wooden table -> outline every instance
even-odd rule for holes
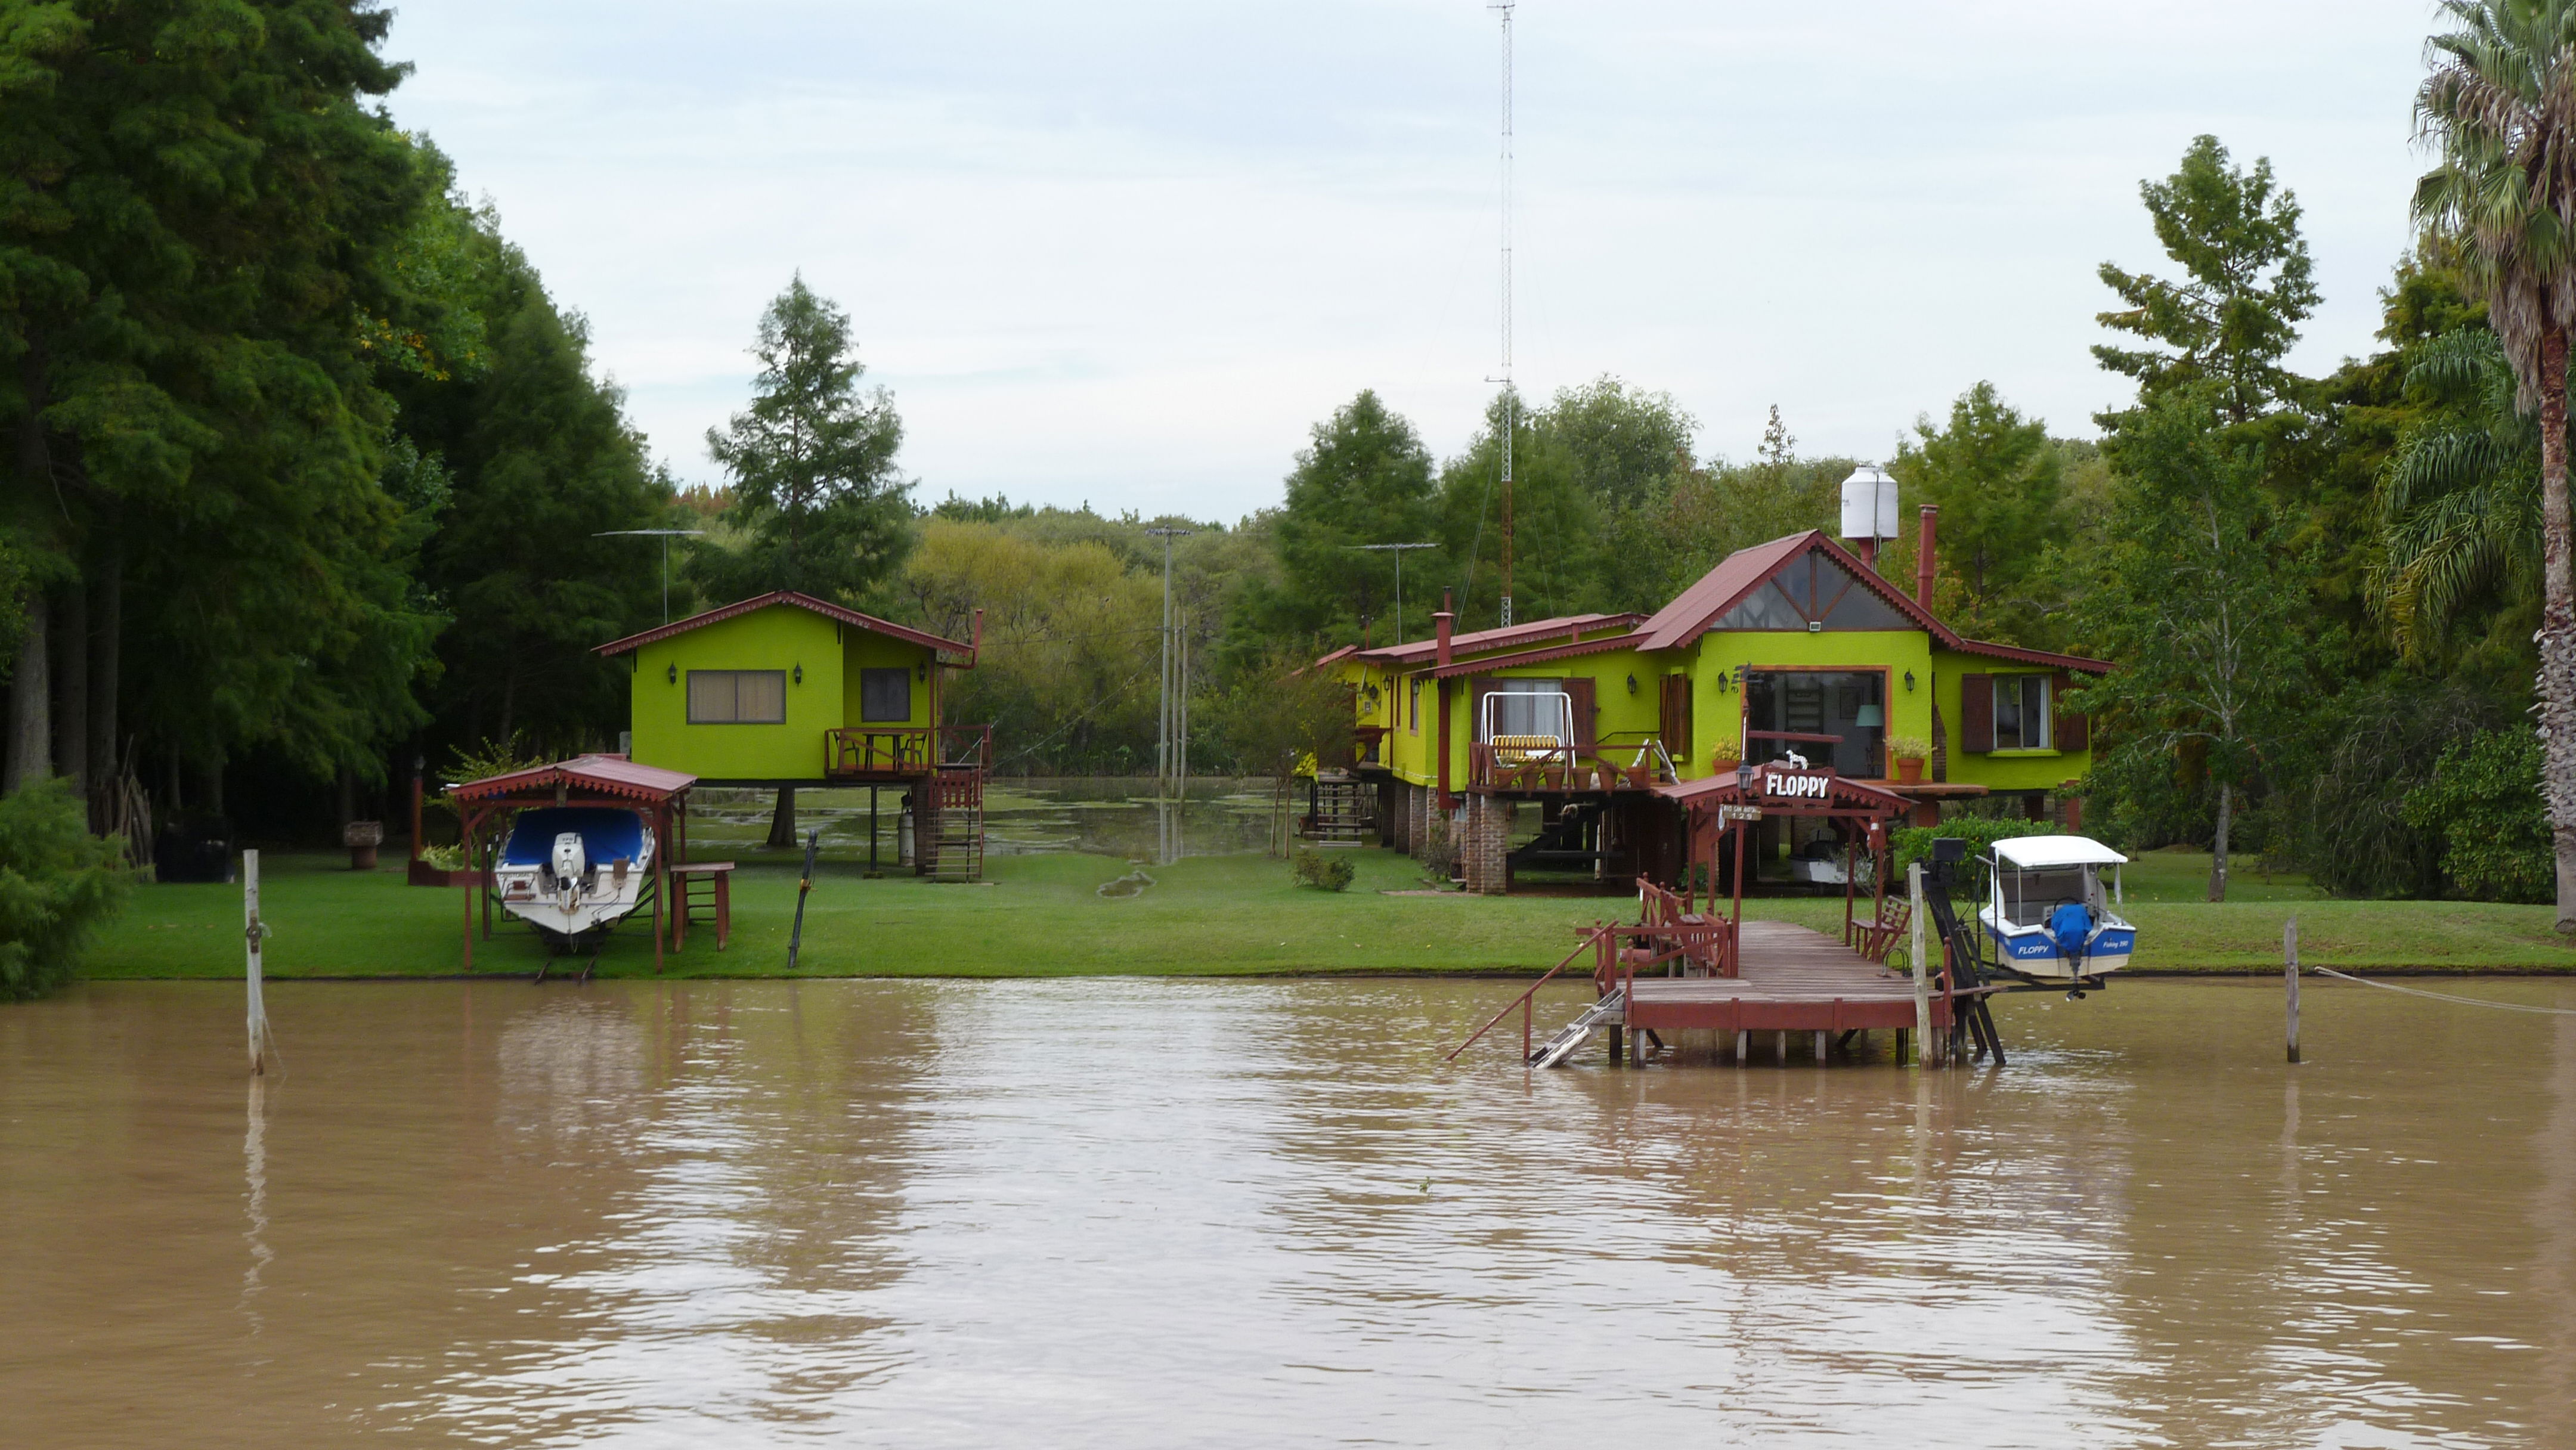
[[[670,868],[677,896],[673,927],[673,948],[675,952],[684,948],[688,923],[696,903],[693,899],[695,890],[702,882],[708,886],[719,953],[725,949],[730,930],[730,877],[737,863],[725,861],[678,864]]]

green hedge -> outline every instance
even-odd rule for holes
[[[33,997],[60,985],[73,975],[90,936],[116,913],[132,886],[132,873],[124,864],[122,839],[90,836],[85,807],[62,778],[31,785],[0,801],[0,1000]]]

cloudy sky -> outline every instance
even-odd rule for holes
[[[893,390],[925,502],[954,493],[1229,519],[1272,503],[1309,426],[1362,388],[1377,388],[1444,454],[1464,444],[1497,372],[1498,25],[1478,0],[875,4],[848,0],[404,0],[388,51],[418,65],[392,109],[455,157],[467,192],[490,199],[562,304],[580,311],[654,449],[684,480],[716,480],[702,435],[744,401],[755,317],[795,271],[852,312],[871,379]],[[2136,191],[2209,131],[2245,160],[2267,155],[2301,201],[2326,300],[2294,361],[2313,372],[2371,347],[2378,288],[2407,242],[2408,110],[2432,9],[2426,0],[1851,0],[1831,8],[1700,0],[1527,0],[1517,8],[1517,377],[1536,396],[1607,373],[1672,395],[1700,420],[1702,453],[1745,457],[1775,402],[1806,451],[1885,457],[1904,428],[1983,377],[2067,435],[2122,392],[2091,364],[2098,263],[2161,264]]]

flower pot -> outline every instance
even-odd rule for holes
[[[1900,758],[1895,761],[1898,783],[1905,785],[1917,785],[1922,783],[1925,762],[1919,758]]]

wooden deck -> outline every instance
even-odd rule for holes
[[[1741,926],[1739,976],[1637,977],[1615,1023],[1632,1029],[1836,1032],[1873,1029],[1911,1029],[1916,1023],[1911,977],[1876,964],[1818,932],[1780,921],[1747,921]],[[1945,1031],[1950,1025],[1949,1003],[1936,989],[1931,1001],[1934,1028]]]

